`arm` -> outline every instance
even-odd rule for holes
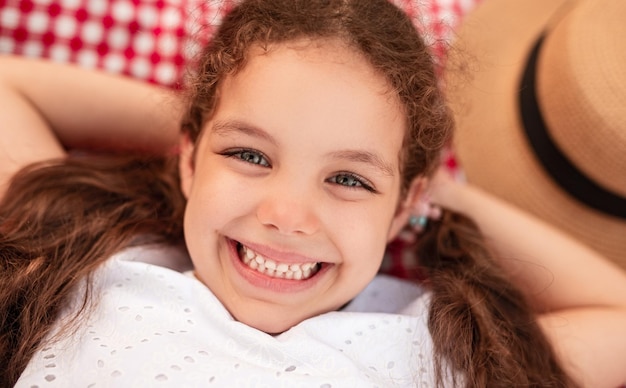
[[[432,183],[432,199],[438,205],[464,214],[474,220],[500,258],[500,263],[515,284],[526,293],[537,310],[542,312],[538,318],[539,323],[563,361],[564,365],[571,375],[588,386],[599,387],[616,387],[626,381],[626,306],[626,274],[621,270],[598,254],[552,227],[536,219],[516,208],[474,187],[454,182],[440,172]]]
[[[32,162],[63,156],[66,150],[78,148],[100,150],[163,152],[173,149],[177,141],[181,108],[181,100],[171,91],[121,77],[71,66],[16,57],[0,56],[0,197],[5,190],[8,179],[20,168]]]

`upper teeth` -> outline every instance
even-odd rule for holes
[[[300,280],[306,279],[312,276],[317,270],[318,266],[316,262],[297,264],[278,263],[270,259],[266,258],[250,249],[245,246],[242,246],[242,261],[251,268],[257,271],[273,277],[280,278]]]

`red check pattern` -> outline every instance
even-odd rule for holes
[[[205,0],[0,0],[0,53],[10,53],[32,57],[41,57],[60,62],[76,63],[89,68],[97,68],[157,84],[173,87],[180,81],[186,65],[200,47],[209,40],[214,27],[225,13],[235,4],[236,0],[209,1]],[[451,30],[459,21],[479,0],[395,0],[408,14],[416,18],[417,23],[439,57],[445,50],[445,42],[450,36]]]

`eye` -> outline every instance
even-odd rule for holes
[[[346,187],[350,189],[364,189],[371,192],[376,192],[372,185],[365,179],[355,174],[351,173],[340,173],[326,180],[331,183]]]
[[[264,155],[264,154],[258,151],[250,149],[237,149],[233,150],[229,150],[222,153],[224,156],[239,159],[247,163],[258,165],[265,167],[271,167],[270,163]]]

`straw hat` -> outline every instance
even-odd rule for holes
[[[450,66],[446,74],[449,96],[458,126],[454,146],[469,181],[535,214],[571,234],[626,268],[626,0],[484,0],[464,19],[449,60]]]

